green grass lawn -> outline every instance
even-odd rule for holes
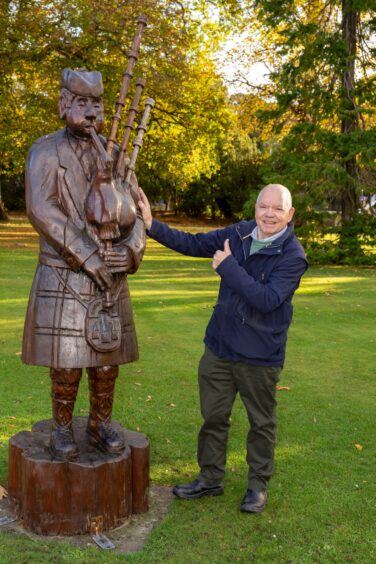
[[[128,556],[92,549],[82,550],[43,539],[37,541],[0,531],[0,563],[41,562],[82,562],[255,563],[376,563],[376,387],[375,383],[376,347],[376,269],[316,267],[308,271],[294,300],[294,321],[290,329],[286,363],[280,385],[289,388],[278,391],[278,429],[275,476],[270,484],[267,508],[261,515],[241,514],[239,505],[246,488],[245,442],[247,422],[241,403],[237,401],[233,410],[224,496],[190,502],[174,500],[169,516],[151,534],[143,551]],[[196,474],[196,436],[200,423],[196,370],[203,348],[202,337],[215,300],[219,280],[208,261],[182,257],[149,240],[146,254],[140,270],[130,281],[140,352],[140,362],[120,368],[113,416],[124,425],[147,434],[152,444],[151,478],[154,483],[168,485],[193,479]],[[7,485],[7,441],[13,434],[31,427],[34,422],[50,416],[50,396],[48,369],[21,365],[20,355],[24,316],[37,257],[37,239],[26,221],[19,218],[0,226],[0,383],[0,484]],[[76,414],[88,414],[88,392],[83,379],[76,407]]]

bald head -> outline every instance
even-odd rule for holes
[[[258,203],[266,193],[273,193],[279,194],[285,203],[289,210],[292,206],[292,197],[290,192],[288,188],[283,185],[279,184],[268,184],[261,190],[257,198],[256,204]]]
[[[284,229],[291,220],[295,211],[292,205],[292,200],[290,191],[284,186],[280,184],[268,184],[259,193],[256,203],[255,212],[255,217],[258,228],[258,235],[260,240],[268,238],[275,235]]]

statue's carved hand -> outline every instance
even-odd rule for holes
[[[106,265],[111,272],[127,272],[131,271],[134,266],[134,260],[132,255],[128,248],[123,248],[120,252],[115,249],[109,250],[104,251],[104,260]]]
[[[99,287],[103,290],[109,289],[112,285],[112,276],[110,271],[106,265],[100,257],[95,253],[85,261],[82,267],[87,273],[96,283]]]

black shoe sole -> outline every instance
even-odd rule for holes
[[[241,512],[250,513],[261,513],[265,508],[265,503],[263,506],[257,507],[254,506],[252,509],[248,508],[247,507],[242,505],[240,509]]]
[[[173,487],[173,494],[177,497],[181,499],[191,500],[198,499],[205,496],[219,496],[224,494],[224,492],[223,488],[218,486],[218,487],[205,490],[195,493],[190,493],[178,492],[175,487],[174,489]]]

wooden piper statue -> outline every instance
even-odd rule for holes
[[[72,418],[77,392],[83,369],[87,370],[90,394],[90,410],[87,429],[88,440],[105,451],[116,454],[124,449],[124,440],[111,426],[114,391],[119,365],[138,359],[138,348],[126,275],[137,272],[145,250],[145,228],[138,209],[137,180],[133,171],[135,158],[141,145],[146,119],[142,120],[134,145],[133,158],[128,159],[125,143],[119,148],[115,141],[117,127],[139,48],[141,33],[146,24],[145,19],[139,18],[139,29],[132,46],[109,141],[100,135],[104,122],[103,89],[101,73],[94,71],[64,69],[61,76],[60,116],[65,122],[65,128],[38,140],[31,146],[26,165],[26,198],[28,217],[40,236],[39,262],[31,291],[25,323],[22,358],[23,363],[51,367],[53,426],[50,439],[50,450],[55,458],[74,461],[79,454],[72,430]],[[127,141],[144,84],[142,80],[137,82],[135,96],[130,109],[125,135]],[[148,99],[146,110],[147,116],[154,102]]]

